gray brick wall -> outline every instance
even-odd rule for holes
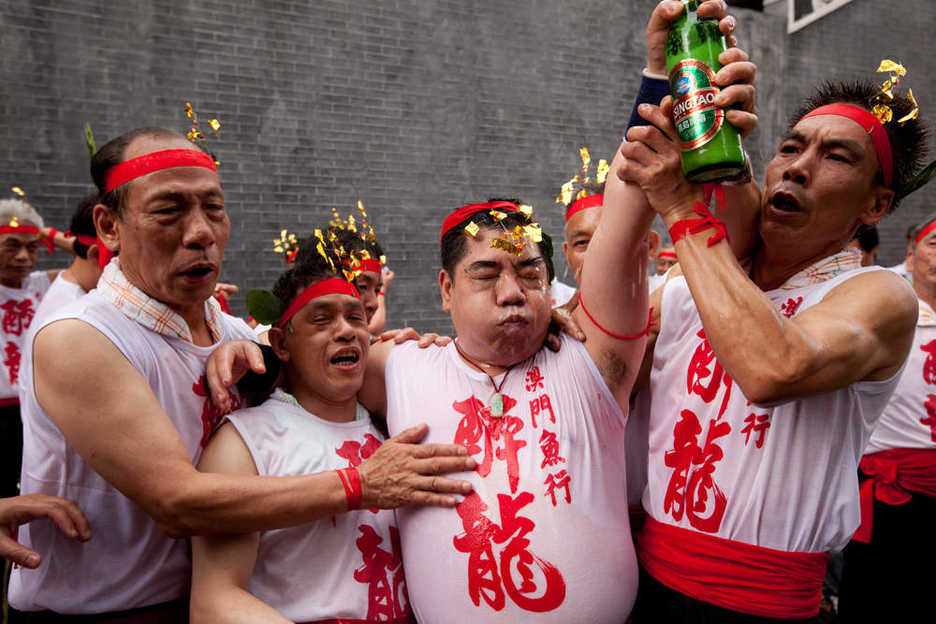
[[[440,308],[436,284],[439,222],[452,207],[492,196],[517,195],[537,206],[537,216],[547,230],[561,237],[562,209],[553,201],[559,185],[578,167],[577,147],[587,144],[596,158],[610,154],[620,138],[644,62],[643,28],[655,1],[467,0],[301,1],[200,1],[6,0],[0,7],[0,189],[19,184],[51,224],[63,228],[77,199],[90,187],[82,127],[91,122],[99,144],[133,126],[152,124],[186,130],[183,102],[191,101],[203,119],[219,117],[224,127],[212,146],[222,161],[221,173],[233,226],[222,278],[246,289],[270,286],[283,267],[271,244],[282,227],[303,235],[327,219],[332,205],[347,213],[360,198],[365,204],[398,278],[390,294],[390,326],[412,325],[421,330],[451,330]],[[927,113],[936,91],[927,80],[936,63],[922,25],[935,23],[936,4],[923,0],[886,4],[859,0],[791,37],[786,37],[782,17],[741,10],[742,42],[760,66],[759,100],[763,123],[748,145],[761,172],[798,97],[820,78],[866,75],[885,55],[906,62],[912,71],[908,79]],[[923,191],[883,226],[885,236],[899,239],[908,219],[925,214],[930,191]],[[884,260],[896,261],[901,243],[885,239]],[[65,261],[59,254],[42,260],[45,267]],[[235,311],[244,312],[241,298],[234,302]]]

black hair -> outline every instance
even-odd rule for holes
[[[928,132],[925,123],[919,119],[913,119],[901,124],[897,120],[910,113],[914,106],[908,98],[895,93],[894,100],[887,104],[893,111],[893,121],[883,124],[890,142],[894,162],[893,179],[890,188],[898,192],[919,172],[926,157]],[[858,80],[853,82],[825,83],[819,87],[815,93],[803,103],[790,119],[789,128],[794,127],[804,115],[822,106],[835,103],[845,103],[857,105],[869,111],[878,103],[877,99],[880,92],[880,86],[866,80]],[[900,200],[896,196],[889,210],[894,211]],[[883,176],[879,169],[877,176],[878,183],[883,184]]]
[[[93,211],[94,207],[99,201],[100,193],[91,193],[82,198],[77,205],[71,219],[69,230],[75,235],[84,235],[92,237],[96,237],[96,231],[93,219]],[[81,258],[87,259],[87,254],[90,247],[80,242],[76,239],[73,243],[74,252]]]
[[[454,268],[465,256],[467,249],[467,234],[463,229],[472,221],[482,229],[498,229],[502,227],[507,230],[511,230],[515,227],[530,224],[525,215],[518,212],[507,212],[507,217],[497,223],[489,211],[484,210],[463,221],[450,229],[443,237],[441,243],[440,257],[442,266],[454,282]],[[542,241],[536,244],[546,263],[548,280],[551,284],[555,274],[552,258],[552,247],[551,240],[544,231]],[[505,201],[518,205],[522,202],[515,198],[507,199],[491,198],[488,202]]]
[[[326,258],[316,252],[307,255],[300,261],[298,257],[296,262],[278,278],[272,290],[273,294],[281,300],[287,308],[303,289],[316,282],[333,277],[343,277],[339,275]],[[340,267],[340,262],[334,255],[328,254],[335,268]],[[314,250],[314,244],[309,246]]]
[[[184,138],[184,136],[174,131],[159,127],[144,127],[131,130],[109,141],[96,152],[91,160],[90,170],[92,179],[100,195],[99,203],[104,204],[119,217],[121,216],[127,192],[127,185],[122,185],[106,193],[107,174],[112,167],[126,160],[124,156],[126,149],[132,141],[141,136],[147,136],[155,138]],[[202,149],[198,146],[193,144],[193,149]]]
[[[878,231],[876,225],[867,226],[861,225],[852,239],[857,241],[862,250],[867,253],[871,253],[879,244],[880,240]]]

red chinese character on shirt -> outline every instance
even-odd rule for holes
[[[403,617],[408,613],[408,597],[406,593],[404,571],[402,566],[399,533],[396,527],[390,526],[391,553],[379,547],[383,540],[370,525],[359,525],[360,536],[355,542],[362,555],[364,564],[354,571],[353,577],[357,582],[369,584],[368,605],[366,620],[370,622],[388,621]]]
[[[500,418],[493,418],[488,407],[484,406],[476,397],[472,396],[465,400],[453,402],[453,409],[464,415],[457,428],[453,442],[467,447],[469,455],[475,455],[483,450],[478,443],[484,438],[483,458],[475,469],[483,479],[489,475],[495,457],[506,462],[509,483],[512,493],[516,491],[519,479],[518,451],[528,443],[515,437],[523,428],[523,420],[508,413],[517,403],[514,399],[503,393],[504,415]],[[495,450],[495,443],[500,441],[502,445]]]
[[[791,318],[796,312],[803,301],[803,297],[799,297],[794,300],[793,298],[789,298],[785,303],[781,305],[780,310],[782,314],[788,318]]]
[[[692,394],[697,394],[707,403],[713,402],[723,381],[726,388],[718,414],[719,419],[724,413],[731,393],[732,379],[722,368],[708,342],[704,330],[700,330],[697,335],[702,341],[694,352],[690,361],[687,373],[687,393]],[[710,378],[709,383],[706,385],[701,382],[706,378]]]
[[[527,392],[532,392],[538,389],[544,388],[543,382],[545,378],[541,373],[538,366],[533,366],[527,373],[525,377],[526,386],[525,387]]]
[[[565,463],[566,459],[559,455],[559,443],[556,434],[553,432],[544,430],[539,442],[544,458],[540,467],[554,466],[560,463]]]
[[[7,342],[4,350],[5,356],[3,363],[8,369],[9,377],[11,385],[15,386],[17,382],[21,358],[21,353],[19,348],[14,342]]]
[[[200,446],[204,448],[221,419],[225,415],[241,408],[242,404],[240,397],[235,393],[231,393],[231,409],[225,412],[223,412],[214,405],[209,396],[206,387],[205,375],[202,375],[197,382],[193,384],[192,389],[195,395],[205,398],[201,418],[203,426],[203,435],[200,441]]]
[[[452,539],[457,551],[469,554],[468,569],[468,583],[469,595],[475,606],[479,606],[482,598],[495,611],[503,610],[508,596],[521,609],[533,612],[548,612],[563,604],[566,589],[563,577],[557,567],[529,552],[530,541],[526,536],[536,528],[532,520],[518,515],[519,511],[535,499],[531,492],[521,492],[516,498],[503,494],[497,495],[501,525],[495,524],[482,513],[488,509],[477,493],[471,493],[456,509],[462,520],[464,533]],[[499,553],[495,553],[494,545],[504,545]]]
[[[23,331],[28,328],[34,316],[35,312],[32,300],[26,299],[21,301],[13,300],[9,300],[0,306],[4,313],[2,321],[2,331],[7,334],[17,336],[22,335]]]
[[[929,394],[924,405],[927,413],[925,417],[920,419],[921,423],[930,427],[931,431],[931,440],[936,443],[936,395]]]
[[[704,448],[699,446],[698,437],[702,431],[697,415],[690,410],[682,410],[679,420],[674,428],[674,448],[665,454],[664,461],[666,466],[674,468],[664,498],[664,512],[671,514],[676,521],[681,520],[684,509],[691,526],[703,532],[717,532],[727,504],[727,498],[712,478],[716,463],[723,458],[723,451],[714,440],[729,434],[731,430],[729,423],[710,420]],[[713,496],[709,502],[709,492]]]
[[[928,354],[924,363],[922,371],[924,382],[931,384],[936,384],[936,339],[926,344],[919,346],[921,350]]]
[[[555,474],[549,474],[544,482],[547,487],[546,494],[551,496],[553,507],[557,506],[557,502],[555,489],[565,489],[565,499],[568,504],[572,502],[570,487],[570,483],[571,479],[566,470],[562,470]]]
[[[762,448],[765,438],[766,432],[771,423],[769,422],[770,414],[764,414],[756,415],[752,413],[745,418],[746,426],[739,431],[745,435],[745,446],[748,446],[752,432],[759,433],[755,443],[757,448]]]
[[[365,440],[364,444],[351,440],[344,442],[341,447],[336,449],[336,454],[340,457],[347,459],[349,463],[349,467],[356,467],[360,465],[362,461],[368,458],[381,446],[382,442],[370,433],[364,435]]]
[[[555,423],[556,421],[550,398],[548,394],[543,394],[529,402],[530,408],[531,421],[533,428],[537,428],[536,416],[542,413],[544,414],[548,412],[551,422]]]

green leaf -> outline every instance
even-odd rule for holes
[[[936,160],[927,166],[923,171],[905,184],[896,194],[896,199],[900,200],[927,184],[936,173]]]
[[[93,159],[96,152],[96,147],[94,138],[90,123],[86,123],[85,128],[85,132],[86,144],[89,151],[89,159]]]
[[[283,301],[268,291],[262,290],[252,290],[246,294],[246,303],[248,314],[252,317],[259,323],[267,325],[275,325],[285,311],[286,307]]]

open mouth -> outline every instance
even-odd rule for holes
[[[792,194],[780,191],[774,194],[770,202],[771,207],[777,212],[790,213],[801,213],[803,210],[797,198]]]
[[[361,360],[361,354],[355,349],[341,349],[330,359],[330,363],[340,368],[352,368]]]
[[[201,279],[208,276],[214,272],[214,266],[207,264],[198,264],[180,272],[180,275],[193,279]]]

